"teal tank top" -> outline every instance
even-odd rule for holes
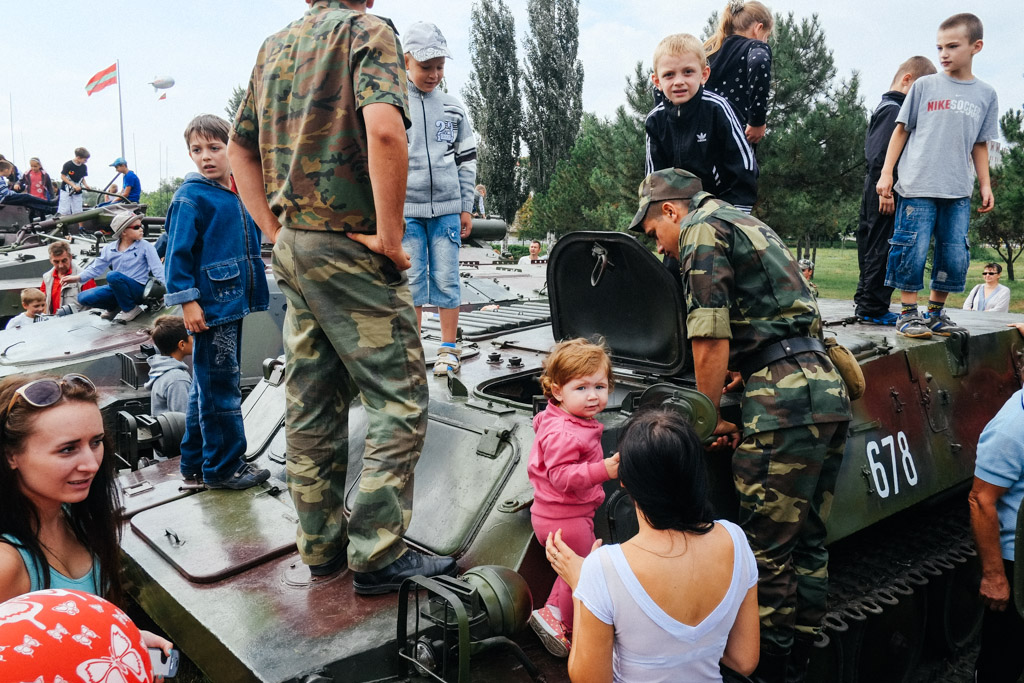
[[[99,564],[94,556],[92,568],[87,574],[77,580],[65,576],[49,565],[45,567],[49,572],[51,589],[71,589],[101,596]],[[20,542],[17,538],[9,534],[1,534],[1,538],[18,550],[30,576],[30,591],[41,590],[45,588],[44,576],[41,569],[31,554]]]

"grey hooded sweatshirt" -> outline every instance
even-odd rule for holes
[[[188,405],[192,380],[186,364],[171,357],[156,354],[148,359],[150,367],[149,378],[144,387],[151,390],[151,415],[156,416],[166,412],[175,412],[186,413]]]
[[[476,139],[466,109],[458,99],[438,89],[427,94],[420,90],[409,80],[409,102],[412,125],[407,131],[409,149],[409,167],[404,217],[429,218],[472,211],[476,179]]]

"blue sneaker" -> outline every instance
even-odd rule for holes
[[[951,321],[945,313],[945,308],[936,313],[931,313],[928,315],[927,322],[929,328],[934,335],[949,336],[955,333],[965,333],[967,330]]]
[[[891,311],[886,311],[886,313],[878,317],[866,316],[860,316],[861,323],[884,326],[895,326],[899,316]]]

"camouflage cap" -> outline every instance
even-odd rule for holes
[[[651,202],[679,199],[688,199],[703,190],[701,180],[690,172],[676,168],[669,168],[657,171],[647,176],[642,182],[638,190],[639,198],[639,208],[630,225],[629,230],[643,232],[642,224]]]
[[[436,25],[426,22],[416,22],[409,27],[402,38],[402,43],[406,53],[410,54],[415,61],[422,62],[439,57],[451,58],[444,36]]]

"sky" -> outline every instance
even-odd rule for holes
[[[116,86],[87,97],[85,85],[92,75],[119,60],[126,158],[147,191],[155,190],[160,179],[194,171],[181,134],[192,117],[203,112],[222,115],[234,87],[246,84],[262,39],[301,15],[307,5],[301,0],[179,0],[175,3],[113,0],[103,3],[59,3],[4,2],[6,68],[0,82],[0,152],[26,170],[29,157],[38,156],[54,178],[79,145],[91,151],[89,183],[103,187],[116,174],[108,165],[121,154]],[[1018,44],[1024,25],[1019,0],[987,0],[969,3],[946,0],[767,0],[773,11],[805,18],[816,12],[842,79],[859,72],[865,107],[873,108],[903,60],[918,54],[934,59],[936,27],[947,17],[961,11],[975,11],[985,24],[984,49],[974,59],[974,74],[996,87],[1001,111],[1024,106],[1024,64]],[[668,33],[687,32],[699,35],[711,13],[724,7],[724,0],[580,0],[580,56],[585,72],[583,109],[607,117],[625,101],[624,86],[638,59],[649,65],[655,44]],[[446,36],[453,57],[445,68],[448,91],[460,95],[472,68],[469,50],[471,0],[377,0],[371,12],[391,18],[400,32],[415,21],[434,21]],[[527,30],[526,0],[506,0],[514,15],[521,46]],[[148,82],[168,76],[177,82],[162,101]]]

